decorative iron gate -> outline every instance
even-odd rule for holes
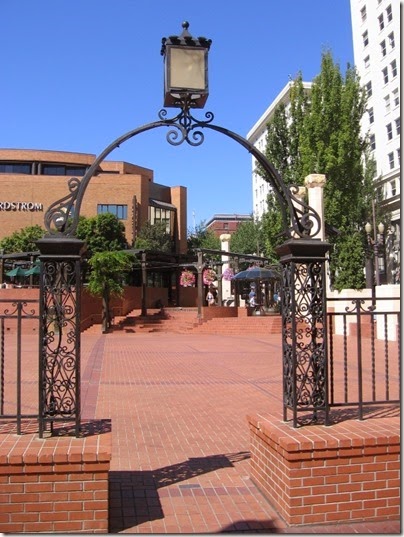
[[[38,375],[37,355],[35,351],[38,347],[39,319],[39,299],[0,299],[0,421],[12,424],[12,428],[16,427],[17,434],[21,434],[22,421],[26,419],[38,418],[38,401],[37,397]],[[22,391],[23,386],[27,389]],[[29,408],[33,412],[28,412]]]
[[[358,418],[362,420],[366,411],[374,412],[375,407],[384,412],[388,406],[400,404],[401,395],[401,327],[400,298],[387,298],[379,297],[375,299],[352,298],[331,298],[327,300],[329,312],[327,314],[328,319],[329,361],[329,401],[332,408],[353,408]]]

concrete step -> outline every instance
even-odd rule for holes
[[[142,316],[140,310],[135,310],[124,317],[115,317],[112,331],[121,331],[135,332],[190,333],[193,331],[200,333],[215,334],[256,334],[281,333],[282,329],[282,320],[280,315],[243,317],[234,317],[216,318],[200,322],[197,316],[198,313],[197,308],[166,308],[163,310],[156,310],[148,309],[148,315]],[[100,325],[94,325],[85,332],[100,332]]]

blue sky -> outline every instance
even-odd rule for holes
[[[190,34],[213,39],[209,57],[209,81],[210,93],[205,109],[194,113],[202,119],[205,111],[212,111],[215,117],[213,122],[244,137],[289,80],[301,70],[304,80],[310,80],[319,73],[322,51],[329,48],[344,73],[347,63],[353,64],[353,52],[349,0],[250,0],[244,3],[225,0],[207,0],[203,2],[154,0],[0,0],[2,28],[0,35],[0,148],[48,149],[98,154],[114,140],[126,132],[156,120],[163,103],[163,61],[160,53],[162,37],[181,34],[183,20],[190,21]],[[205,131],[205,142],[199,147],[182,146],[172,147],[166,140],[167,129],[156,129],[129,140],[110,155],[109,159],[128,161],[154,170],[155,182],[171,186],[182,185],[188,189],[188,228],[208,220],[216,213],[252,214],[251,157],[247,151],[231,139],[209,130]],[[175,115],[175,109],[168,109],[169,115]]]

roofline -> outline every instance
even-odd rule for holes
[[[251,143],[251,138],[254,138],[257,134],[262,132],[263,128],[273,114],[276,107],[280,104],[284,102],[288,102],[289,100],[290,91],[293,85],[294,81],[289,81],[284,87],[266,110],[250,130],[247,134],[247,138]],[[304,89],[311,89],[312,85],[312,82],[306,82],[302,82]]]
[[[231,214],[217,214],[213,215],[211,219],[209,219],[205,225],[205,227],[207,227],[215,221],[222,220],[230,220],[234,221],[241,220],[253,220],[253,218],[251,214],[241,214],[233,213]]]

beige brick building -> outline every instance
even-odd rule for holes
[[[83,199],[80,214],[89,217],[105,212],[112,212],[124,223],[129,245],[133,243],[143,223],[150,222],[164,221],[174,238],[176,253],[186,253],[187,215],[186,187],[180,186],[170,187],[155,183],[152,170],[122,161],[103,161],[96,175],[91,178]],[[95,159],[95,155],[60,151],[8,149],[0,149],[0,239],[27,226],[38,225],[44,227],[44,218],[46,211],[51,204],[69,194],[67,181],[72,177],[82,177]]]

